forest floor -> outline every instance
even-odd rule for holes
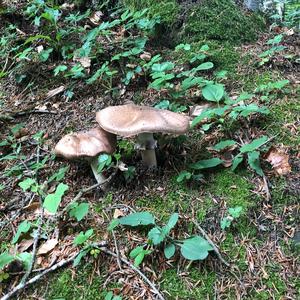
[[[161,142],[157,152],[159,167],[155,170],[147,170],[141,164],[139,154],[135,152],[132,140],[119,140],[118,144],[123,160],[127,165],[136,167],[133,180],[125,180],[120,170],[114,173],[105,192],[98,188],[85,193],[79,201],[89,203],[89,213],[79,222],[65,214],[55,215],[45,212],[40,206],[40,195],[31,190],[23,191],[18,184],[25,178],[35,177],[40,184],[47,183],[47,193],[54,193],[58,180],[48,181],[52,175],[65,167],[63,182],[69,187],[60,204],[60,212],[83,189],[95,184],[91,169],[83,162],[71,162],[56,158],[52,154],[55,145],[64,134],[87,129],[96,126],[95,112],[108,106],[123,104],[130,100],[138,104],[155,105],[158,98],[164,99],[166,92],[149,89],[135,90],[135,84],[126,89],[121,97],[114,97],[93,86],[87,87],[78,82],[72,99],[63,98],[61,93],[52,93],[55,88],[65,89],[65,83],[54,77],[49,81],[46,64],[43,68],[30,70],[33,80],[22,86],[9,76],[0,80],[0,142],[10,138],[11,144],[2,144],[0,150],[0,252],[20,253],[32,251],[36,238],[25,232],[16,244],[11,241],[18,231],[18,226],[23,220],[31,221],[33,229],[39,227],[37,220],[42,220],[42,227],[37,247],[41,248],[48,241],[48,249],[37,253],[34,269],[46,268],[77,253],[81,248],[73,244],[74,237],[81,232],[93,228],[92,242],[106,241],[108,249],[130,260],[129,253],[134,247],[146,244],[147,237],[144,229],[118,227],[111,233],[107,229],[112,219],[136,211],[152,212],[160,224],[165,224],[172,213],[179,212],[180,219],[172,235],[176,238],[200,234],[198,224],[205,231],[229,265],[224,264],[212,250],[205,260],[190,262],[178,254],[167,260],[161,247],[153,248],[139,267],[166,299],[297,299],[300,294],[300,226],[300,116],[299,90],[300,68],[299,62],[292,62],[287,55],[300,56],[299,34],[291,31],[282,42],[286,49],[285,56],[277,53],[261,67],[257,66],[257,55],[268,49],[267,41],[274,37],[274,30],[261,34],[256,42],[235,47],[238,59],[222,82],[226,87],[227,94],[234,98],[243,92],[254,93],[254,100],[268,108],[270,113],[264,116],[255,114],[239,122],[226,122],[205,133],[198,127],[190,131],[184,140],[168,139]],[[21,292],[17,299],[103,299],[109,290],[126,299],[156,299],[153,289],[130,267],[124,264],[120,265],[115,257],[100,251],[85,256],[76,268],[69,265],[48,274]],[[261,163],[264,175],[260,176],[244,163],[234,171],[230,170],[231,162],[224,166],[205,170],[201,181],[177,182],[177,175],[190,163],[200,158],[206,158],[212,146],[225,137],[244,144],[262,135],[268,136],[269,142],[261,151]],[[13,263],[0,272],[0,295],[4,295],[16,286],[25,273],[21,265]],[[228,208],[242,207],[242,212],[225,231],[220,225],[221,220],[229,216]],[[278,88],[271,85],[282,80],[288,80],[287,84]],[[161,52],[168,56],[170,50],[162,48]],[[109,169],[107,175],[112,174],[114,169]],[[286,28],[278,28],[280,34]],[[146,49],[153,53],[158,50]]]

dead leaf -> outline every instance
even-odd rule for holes
[[[49,91],[46,96],[47,100],[48,99],[64,91],[65,89],[65,87],[63,86],[61,86],[59,87]]]
[[[123,211],[119,209],[115,209],[114,213],[113,218],[116,219],[120,217],[123,217],[125,215]]]
[[[52,239],[48,240],[42,245],[41,246],[38,250],[37,255],[43,255],[48,253],[53,250],[58,243],[58,240],[56,239]]]
[[[149,52],[145,52],[141,54],[140,57],[142,59],[146,61],[150,61],[151,59],[151,54]]]
[[[22,240],[18,245],[18,252],[21,253],[25,251],[33,244],[34,240],[32,239],[28,240]]]
[[[192,117],[196,117],[202,113],[202,112],[213,105],[209,104],[204,104],[202,105],[198,105],[190,107],[190,111],[189,115]]]
[[[82,66],[83,67],[87,69],[90,68],[91,64],[91,59],[88,57],[82,57],[80,58],[75,58],[74,60],[80,63]]]
[[[284,153],[284,151],[282,150],[278,150],[273,147],[268,151],[268,152],[265,157],[265,158],[272,166],[277,175],[285,175],[291,172],[291,167],[289,163],[289,158],[288,154]]]

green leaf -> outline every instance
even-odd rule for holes
[[[65,173],[69,170],[69,168],[67,165],[66,167],[62,167],[48,179],[48,183],[53,181],[56,180],[54,181],[59,181],[63,179],[65,177]]]
[[[220,223],[221,227],[222,230],[226,230],[225,229],[230,227],[232,222],[232,218],[230,218],[226,217],[222,219]]]
[[[110,165],[112,161],[112,159],[111,155],[105,154],[101,154],[100,156],[99,154],[98,161],[98,165],[97,172],[100,173],[105,167]]]
[[[57,66],[54,70],[54,76],[56,76],[61,72],[63,72],[67,70],[68,69],[67,66],[64,65],[61,65]]]
[[[165,238],[166,237],[166,233],[159,227],[153,227],[148,233],[148,239],[152,241],[153,245],[157,245],[161,243]]]
[[[142,262],[145,256],[145,254],[146,253],[142,252],[140,253],[135,257],[134,262],[134,266],[138,267]]]
[[[130,252],[129,256],[131,256],[129,257],[133,259],[142,252],[144,251],[144,247],[143,246],[139,246],[135,248]]]
[[[113,296],[113,292],[111,291],[107,293],[104,300],[112,300]]]
[[[39,57],[41,62],[46,62],[48,59],[50,55],[53,51],[53,48],[48,48],[50,49],[43,50],[39,53]]]
[[[84,232],[80,232],[75,238],[73,242],[76,245],[80,245],[82,244],[90,238],[93,233],[93,229],[91,229],[87,230],[84,234]]]
[[[224,95],[224,89],[223,85],[217,84],[208,84],[210,85],[206,85],[202,90],[202,94],[205,99],[209,101],[219,102],[222,98]]]
[[[82,258],[87,255],[89,251],[87,250],[84,250],[80,251],[78,255],[76,257],[73,262],[73,267],[74,267],[78,266]]]
[[[244,160],[243,155],[239,154],[236,156],[235,156],[232,162],[232,165],[231,170],[234,171],[237,167],[243,160],[243,158]]]
[[[18,185],[21,187],[24,192],[29,189],[32,185],[36,184],[36,183],[35,179],[29,178],[27,178],[21,182],[20,181]]]
[[[12,243],[15,244],[18,240],[20,237],[22,233],[26,233],[30,230],[31,226],[31,222],[30,224],[29,222],[25,220],[26,221],[21,222],[18,227],[17,231],[14,237],[13,238]]]
[[[89,209],[89,204],[87,203],[80,203],[78,206],[71,209],[69,215],[70,213],[70,217],[75,217],[78,222],[82,220],[87,214]]]
[[[268,141],[268,137],[266,136],[261,136],[263,137],[253,140],[251,143],[244,145],[240,148],[240,152],[243,153],[249,152],[253,151],[257,149],[267,142]]]
[[[167,244],[164,249],[164,254],[167,259],[170,259],[175,253],[175,251],[176,249],[174,244],[170,243],[171,244]]]
[[[203,63],[196,67],[194,70],[197,71],[207,70],[213,68],[214,66],[215,65],[211,62],[207,62]]]
[[[201,160],[196,163],[190,165],[191,168],[194,169],[199,170],[203,169],[210,168],[220,165],[224,161],[219,158],[210,158],[212,159],[202,160]]]
[[[237,206],[233,208],[229,208],[228,211],[230,215],[234,218],[236,218],[240,217],[241,213],[242,213],[243,207],[241,206]]]
[[[193,237],[183,241],[183,244],[180,245],[182,254],[186,259],[193,260],[201,260],[205,259],[208,255],[208,251],[209,251],[213,250],[212,246],[203,238],[199,236],[194,236],[196,237]]]
[[[181,50],[182,49],[186,51],[189,51],[191,49],[191,45],[189,44],[184,44],[182,43],[180,44],[175,47],[175,51]]]
[[[283,34],[278,34],[280,35],[276,35],[273,39],[269,39],[267,42],[268,46],[269,45],[279,44],[282,40],[283,36]]]
[[[120,224],[119,219],[115,219],[111,220],[111,221],[108,227],[108,231],[112,231],[113,230]]]
[[[167,234],[169,234],[170,230],[174,228],[178,221],[179,215],[178,213],[173,213],[170,218],[167,224],[163,227],[163,231]]]
[[[24,252],[22,253],[20,253],[16,255],[16,258],[22,261],[24,266],[25,270],[28,270],[29,269],[33,256],[32,258],[32,253]]]
[[[235,145],[236,143],[235,141],[231,140],[224,140],[226,141],[222,141],[218,143],[214,146],[212,148],[217,151],[219,151],[231,146]]]
[[[2,269],[11,262],[15,259],[13,255],[12,255],[7,252],[3,252],[5,253],[0,254],[0,270]]]
[[[191,177],[192,175],[193,174],[185,170],[183,171],[181,171],[177,177],[176,181],[179,182],[181,182],[185,180],[189,180]]]
[[[129,216],[122,217],[118,219],[120,224],[130,226],[148,225],[152,225],[155,224],[154,216],[151,213],[147,212],[136,212],[138,213],[134,213],[127,215]]]
[[[60,203],[64,194],[68,189],[68,185],[61,183],[57,186],[55,193],[47,195],[44,201],[43,206],[45,209],[51,213],[56,213]]]
[[[248,162],[250,167],[254,170],[255,170],[258,175],[263,176],[264,176],[264,174],[261,168],[260,164],[259,155],[260,157],[260,152],[256,151],[251,151],[253,152],[248,152]]]

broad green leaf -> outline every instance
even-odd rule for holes
[[[158,227],[153,227],[148,233],[148,239],[152,241],[153,245],[157,245],[159,244],[165,239],[166,235],[162,228]]]
[[[235,145],[236,143],[235,141],[231,140],[224,140],[226,141],[222,141],[218,143],[214,146],[212,148],[217,151],[219,151],[231,146]]]
[[[209,101],[219,102],[222,98],[224,95],[224,89],[223,85],[217,84],[209,84],[211,85],[206,85],[202,90],[202,94],[205,99]]]
[[[227,78],[227,75],[228,71],[224,70],[222,70],[215,73],[216,78],[220,79],[225,78]]]
[[[212,246],[203,238],[199,236],[194,236],[196,237],[193,237],[183,241],[183,244],[180,245],[182,254],[186,259],[193,260],[201,260],[205,259],[208,255],[208,251],[209,251],[213,250]]]
[[[278,34],[280,35],[276,35],[273,39],[269,39],[267,42],[268,45],[272,45],[277,44],[281,42],[283,38],[283,34]]]
[[[176,251],[175,245],[171,243],[172,244],[167,244],[165,248],[164,249],[164,254],[167,259],[170,259],[175,253],[175,249]]]
[[[25,270],[28,270],[29,269],[33,256],[32,258],[32,253],[24,252],[22,253],[20,253],[16,255],[16,258],[22,261],[24,266]]]
[[[193,174],[185,170],[183,171],[181,171],[177,177],[176,181],[178,182],[182,182],[182,181],[190,179],[192,175]]]
[[[50,55],[53,51],[53,48],[49,48],[49,49],[42,50],[39,54],[40,61],[45,62],[47,61]]]
[[[73,242],[76,245],[80,245],[82,244],[90,238],[93,233],[93,229],[91,229],[87,230],[84,234],[84,232],[80,232],[75,238]]]
[[[215,65],[211,62],[207,62],[203,63],[196,67],[194,70],[197,71],[207,70],[213,68],[214,66]]]
[[[134,262],[134,266],[138,267],[142,262],[145,256],[145,253],[143,252],[141,252],[135,257]]]
[[[3,252],[5,253],[0,254],[0,270],[2,269],[11,262],[15,259],[15,257],[7,252]]]
[[[144,251],[144,247],[143,246],[139,246],[135,248],[130,252],[129,256],[131,256],[129,257],[133,259],[134,258],[142,252]]]
[[[73,267],[74,267],[78,266],[82,258],[87,255],[89,251],[87,250],[84,250],[80,251],[78,255],[76,257],[73,262]]]
[[[112,291],[111,291],[107,293],[104,299],[105,300],[112,300],[112,299],[114,295]]]
[[[253,152],[248,152],[248,162],[250,167],[254,170],[255,170],[258,175],[263,176],[264,174],[261,168],[260,164],[259,155],[260,157],[260,152],[256,151],[251,151]]]
[[[243,155],[239,154],[236,156],[235,156],[232,162],[232,165],[231,170],[234,171],[237,167],[243,160],[243,158],[244,160]]]
[[[178,221],[179,215],[178,213],[173,213],[170,218],[167,224],[163,227],[163,231],[167,234],[169,234],[170,230],[174,228]]]
[[[29,178],[27,178],[21,182],[20,181],[18,185],[21,187],[24,192],[29,189],[32,185],[36,184],[36,183],[35,179]]]
[[[112,231],[113,230],[120,224],[119,219],[115,219],[111,220],[111,221],[108,227],[108,231]]]
[[[31,222],[30,224],[26,219],[25,221],[21,222],[18,227],[17,231],[14,237],[13,238],[12,243],[15,244],[18,240],[20,237],[22,233],[26,233],[30,230],[31,226]]]
[[[232,218],[230,218],[226,217],[222,219],[220,223],[221,227],[222,231],[223,230],[230,227],[230,226],[232,222]]]
[[[110,165],[112,161],[112,159],[111,155],[105,154],[101,154],[100,156],[99,154],[98,161],[98,165],[97,172],[100,173],[105,167]]]
[[[233,208],[229,208],[228,211],[230,215],[234,218],[238,218],[241,214],[243,209],[243,207],[239,206],[237,206]]]
[[[253,151],[257,149],[267,142],[268,141],[268,137],[267,136],[263,136],[259,138],[252,141],[251,143],[244,145],[240,148],[240,152],[243,153],[249,152]]]
[[[134,213],[127,215],[129,216],[122,217],[118,219],[120,224],[125,225],[132,226],[147,225],[151,225],[155,224],[154,216],[151,213],[147,212],[136,212],[138,213]]]
[[[56,76],[61,72],[63,72],[67,70],[68,69],[67,66],[64,65],[61,65],[57,66],[54,70],[54,76]]]
[[[87,214],[89,209],[89,204],[87,203],[80,203],[79,205],[71,209],[69,215],[70,213],[70,217],[75,217],[78,222],[82,220]]]
[[[186,50],[184,51],[189,51],[191,49],[191,45],[189,44],[184,44],[182,43],[180,44],[175,47],[175,51],[177,51],[181,49]]]
[[[43,206],[45,209],[51,213],[56,213],[60,203],[64,194],[68,189],[68,185],[61,183],[57,186],[55,193],[47,195],[44,201]]]
[[[210,168],[220,165],[224,161],[219,158],[210,158],[212,159],[202,160],[201,160],[196,163],[190,165],[191,168],[194,169],[199,170],[203,169]]]

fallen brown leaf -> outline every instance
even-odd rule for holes
[[[56,239],[52,239],[48,240],[42,245],[41,246],[38,250],[37,255],[43,255],[48,253],[53,250],[58,243],[58,240]]]
[[[272,166],[277,175],[285,175],[291,172],[291,167],[289,163],[289,158],[288,154],[284,153],[284,151],[283,150],[279,150],[274,147],[272,147],[268,152],[265,157],[266,161],[268,161]]]

